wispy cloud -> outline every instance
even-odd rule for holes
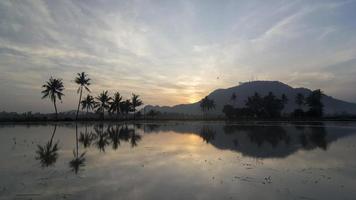
[[[63,78],[67,87],[66,96],[61,108],[67,110],[73,108],[76,101],[76,87],[72,80],[75,73],[85,71],[93,77],[93,93],[97,95],[103,88],[113,92],[117,90],[128,96],[133,92],[141,94],[146,103],[168,105],[197,101],[213,89],[231,86],[250,79],[279,79],[295,86],[318,87],[333,95],[356,101],[356,95],[351,95],[351,90],[346,89],[356,74],[353,64],[348,63],[348,67],[343,68],[346,62],[356,58],[355,14],[352,8],[356,8],[356,1],[272,1],[268,2],[254,1],[128,1],[47,1],[43,0],[19,1],[0,1],[0,92],[6,95],[0,98],[0,110],[8,110],[23,111],[28,110],[51,111],[51,103],[40,100],[40,86],[51,75]],[[330,79],[337,86],[328,88]]]

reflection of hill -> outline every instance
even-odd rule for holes
[[[199,135],[206,142],[211,144],[215,147],[220,149],[229,150],[240,152],[244,155],[259,158],[280,158],[288,156],[300,150],[309,150],[320,149],[327,150],[328,146],[340,138],[345,137],[356,131],[351,129],[330,127],[324,126],[323,124],[315,125],[304,125],[292,126],[288,125],[284,126],[272,125],[224,125],[212,124],[204,125],[197,123],[183,123],[181,124],[163,125],[155,129],[155,131],[173,131],[179,133],[191,133]]]

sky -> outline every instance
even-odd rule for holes
[[[127,98],[133,93],[139,94],[146,105],[171,105],[196,102],[216,89],[231,87],[250,80],[278,80],[294,87],[304,87],[312,89],[321,89],[327,94],[347,101],[356,102],[356,0],[295,0],[291,1],[283,0],[256,1],[252,0],[164,0],[132,0],[128,1],[110,0],[78,0],[74,1],[34,0],[1,0],[0,8],[0,110],[22,112],[28,111],[41,112],[53,112],[53,104],[47,99],[41,99],[41,87],[49,77],[62,78],[65,88],[63,102],[58,105],[60,111],[74,110],[78,101],[77,86],[73,80],[78,72],[87,72],[92,80],[92,95],[96,95],[106,89],[111,94],[117,91]]]

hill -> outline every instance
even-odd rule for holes
[[[262,95],[267,95],[268,92],[273,92],[275,95],[280,97],[283,94],[285,94],[289,100],[285,108],[284,112],[288,113],[294,110],[297,106],[295,103],[295,97],[297,93],[301,93],[307,96],[311,91],[310,89],[302,88],[294,88],[288,85],[278,81],[254,81],[242,83],[237,86],[225,89],[218,89],[212,92],[208,95],[209,99],[213,99],[216,104],[216,109],[210,112],[212,114],[221,115],[223,106],[227,104],[234,104],[230,99],[232,94],[235,93],[237,97],[235,103],[236,107],[244,107],[246,99],[251,96],[256,92]],[[356,115],[356,104],[337,99],[333,97],[329,96],[325,94],[322,99],[324,106],[324,111],[326,115],[342,114],[344,113]],[[189,104],[183,104],[172,106],[155,106],[147,105],[145,108],[146,112],[152,109],[164,113],[172,113],[192,115],[200,115],[201,111],[199,105],[200,102]]]

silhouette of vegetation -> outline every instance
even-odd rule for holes
[[[83,72],[82,73],[78,73],[77,76],[74,81],[75,81],[75,83],[79,85],[78,90],[77,88],[77,93],[79,93],[79,98],[77,110],[76,115],[76,121],[78,118],[79,110],[81,102],[82,95],[83,89],[83,87],[86,91],[90,92],[90,89],[87,87],[91,84],[90,81],[91,79],[87,77],[88,75]]]
[[[54,164],[57,160],[58,156],[58,149],[59,151],[58,143],[60,142],[53,143],[53,139],[56,132],[57,126],[56,124],[54,127],[54,129],[51,138],[44,146],[37,145],[36,157],[35,158],[36,160],[40,160],[41,166],[44,167],[48,167],[54,165]]]
[[[88,94],[85,99],[81,101],[82,109],[82,110],[86,109],[86,115],[88,116],[89,109],[90,110],[94,110],[95,106],[95,104],[94,97]]]
[[[120,111],[120,106],[122,99],[122,97],[119,92],[116,92],[113,97],[112,100],[112,102],[110,102],[110,106],[109,111],[111,113],[116,113],[116,118],[119,119],[119,115],[121,110]]]
[[[208,98],[208,96],[207,96],[201,100],[200,103],[200,107],[204,115],[205,117],[207,113],[210,110],[215,109],[216,105],[214,100]]]
[[[300,118],[300,117],[304,117],[305,115],[303,108],[303,107],[306,103],[305,100],[305,96],[301,93],[297,93],[297,94],[295,98],[295,102],[297,106],[298,104],[298,108],[293,111],[292,116]]]
[[[110,96],[109,98],[108,91],[104,91],[101,93],[95,98],[97,101],[95,105],[95,106],[97,109],[96,111],[102,115],[102,119],[106,118],[105,117],[105,111],[109,109],[110,108],[110,104],[111,98]]]
[[[132,109],[132,104],[130,100],[128,99],[120,103],[120,109],[123,114],[124,114],[124,115],[126,119],[129,113],[130,112],[134,109]]]
[[[312,117],[322,117],[323,115],[323,110],[324,106],[321,100],[322,100],[322,98],[323,94],[321,90],[313,90],[310,95],[306,98],[306,103],[309,107],[308,115]]]
[[[60,100],[62,100],[62,96],[64,96],[63,92],[64,88],[63,84],[62,79],[58,79],[51,77],[50,78],[50,79],[41,87],[45,89],[41,92],[43,96],[42,95],[42,99],[47,98],[49,98],[53,103],[55,110],[55,116],[57,120],[58,118],[58,114],[56,102],[57,102],[57,98]]]
[[[143,103],[141,99],[140,100],[139,95],[133,94],[132,93],[131,103],[133,112],[134,120],[136,116],[136,107],[138,107],[142,105],[143,105]]]

